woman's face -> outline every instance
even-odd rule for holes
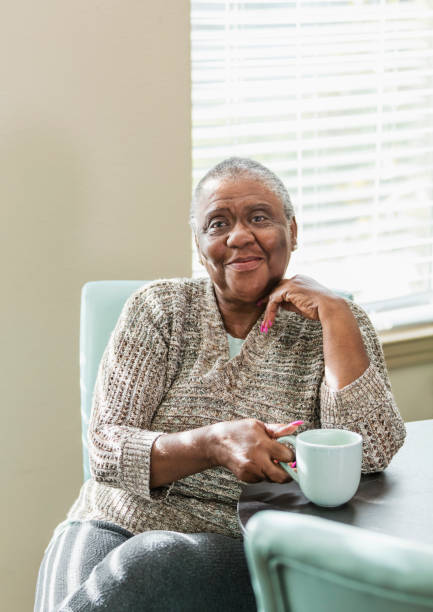
[[[196,212],[196,241],[201,261],[212,279],[218,299],[228,302],[254,302],[267,293],[284,276],[296,239],[296,222],[293,217],[290,227],[281,202],[263,183],[256,179],[240,177],[236,179],[209,180],[205,185]]]

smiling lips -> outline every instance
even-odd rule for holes
[[[247,257],[245,258],[238,258],[226,264],[229,267],[235,270],[240,271],[249,271],[255,269],[262,263],[263,259],[259,257]]]

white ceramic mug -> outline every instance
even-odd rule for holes
[[[350,500],[355,494],[359,485],[361,473],[362,451],[362,437],[357,433],[341,429],[318,429],[305,431],[295,436],[285,436],[278,439],[282,443],[287,442],[295,448],[297,473],[288,463],[280,462],[281,466],[296,480],[305,496],[315,504],[325,507],[336,507]]]

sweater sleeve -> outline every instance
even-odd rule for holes
[[[88,435],[90,470],[94,480],[123,489],[149,500],[152,496],[149,487],[151,449],[155,439],[163,433],[149,429],[155,411],[162,399],[166,379],[168,351],[167,345],[154,320],[154,310],[145,298],[146,291],[140,290],[127,299],[101,360],[95,385]]]
[[[320,418],[322,428],[343,428],[360,433],[363,438],[363,452],[362,471],[365,473],[381,471],[387,466],[404,441],[406,433],[404,423],[395,403],[380,341],[374,328],[366,312],[356,304],[350,302],[350,306],[358,322],[365,348],[370,359],[370,365],[359,378],[340,390],[333,390],[328,386],[323,376],[320,391]]]

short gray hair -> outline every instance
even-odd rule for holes
[[[218,179],[248,177],[262,182],[270,191],[276,195],[281,202],[286,216],[289,222],[294,216],[295,212],[288,192],[282,181],[273,172],[263,165],[256,161],[248,158],[234,157],[230,157],[217,164],[206,173],[199,182],[194,191],[191,203],[190,214],[190,224],[194,232],[196,228],[195,219],[196,208],[204,187],[207,181],[213,179]]]

